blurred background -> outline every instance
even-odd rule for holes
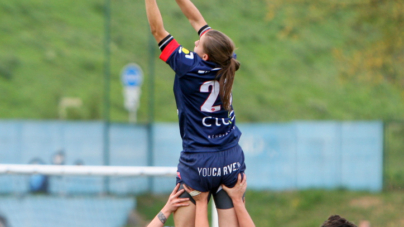
[[[338,214],[358,224],[365,219],[373,226],[404,226],[402,212],[404,205],[404,70],[404,2],[399,0],[304,1],[300,0],[206,1],[194,0],[197,6],[210,26],[227,34],[235,42],[241,67],[236,76],[233,91],[233,104],[243,136],[240,142],[245,152],[249,185],[246,206],[257,226],[281,226],[294,227],[319,226],[329,215]],[[0,1],[0,164],[27,164],[157,166],[176,166],[181,148],[173,89],[174,72],[158,58],[159,49],[150,34],[143,1],[115,0],[59,1],[25,0],[21,1]],[[156,215],[164,204],[174,185],[174,178],[104,180],[100,178],[27,178],[0,176],[0,226],[50,226],[54,211],[68,217],[72,213],[50,207],[81,207],[84,212],[103,203],[122,211],[106,226],[141,226]],[[166,29],[185,47],[192,50],[198,37],[174,1],[158,1]],[[59,198],[87,194],[65,206],[66,200]],[[81,226],[85,217],[76,216],[70,226]],[[34,185],[41,180],[49,185],[42,190]],[[87,196],[101,193],[115,195],[111,197]],[[50,218],[39,213],[41,209],[50,212]],[[131,96],[135,103],[124,105]],[[61,186],[73,181],[73,186]],[[167,225],[173,225],[171,218]]]

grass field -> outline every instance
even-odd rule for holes
[[[384,185],[386,190],[400,190],[404,192],[404,166],[402,163],[404,159],[404,122],[402,121],[400,122],[387,122],[385,125],[385,148],[384,153],[385,159],[384,163],[385,171],[385,181]]]
[[[281,10],[269,21],[267,2],[263,0],[251,1],[200,1],[195,2],[211,26],[228,34],[236,44],[238,57],[242,65],[237,75],[233,92],[234,104],[239,122],[285,121],[299,119],[361,120],[366,119],[404,119],[404,102],[400,89],[388,81],[376,83],[346,78],[341,73],[342,63],[334,56],[337,51],[352,51],[363,43],[372,41],[377,35],[377,31],[372,30],[372,36],[358,36],[356,28],[351,26],[356,13],[344,8],[337,13],[314,23],[304,23],[289,31],[284,22],[286,16]],[[103,118],[104,48],[104,0],[89,0],[72,4],[67,0],[50,2],[42,0],[28,0],[23,2],[17,1],[0,1],[0,20],[8,23],[1,23],[0,52],[0,110],[0,118],[58,119],[58,103],[62,97],[77,97],[83,100],[83,106],[69,111],[68,118],[86,120]],[[119,75],[123,66],[130,62],[137,62],[146,74],[138,116],[141,123],[148,120],[148,81],[150,70],[149,32],[143,1],[118,0],[111,3],[111,77],[110,86],[111,108],[110,113],[112,121],[127,122],[127,113],[123,106],[122,88]],[[172,89],[173,73],[166,64],[158,60],[158,46],[152,41],[155,64],[155,117],[158,122],[177,121],[176,109]],[[166,29],[173,34],[180,43],[192,50],[197,35],[173,1],[159,1]],[[352,42],[356,36],[359,40]]]

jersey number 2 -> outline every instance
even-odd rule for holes
[[[219,94],[220,88],[219,82],[214,80],[211,81],[207,81],[202,84],[200,88],[200,92],[203,93],[210,93],[210,94],[201,107],[201,111],[206,112],[214,112],[222,110],[220,105],[213,106]]]

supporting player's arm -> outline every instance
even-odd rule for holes
[[[188,19],[192,27],[198,32],[201,28],[207,24],[205,20],[200,12],[193,3],[189,0],[176,0],[177,3],[181,9],[183,13]]]
[[[209,192],[203,192],[195,191],[191,188],[187,187],[184,183],[184,187],[186,191],[190,194],[195,201],[196,205],[195,218],[195,227],[209,227],[208,214],[208,200]],[[191,192],[196,192],[196,195],[192,195],[194,194]]]
[[[195,227],[209,227],[208,216],[208,209],[207,194],[208,196],[209,192],[204,192],[205,195],[202,200],[195,200],[196,202],[196,212],[195,223]]]
[[[166,221],[170,215],[172,213],[178,209],[178,207],[187,206],[189,205],[189,198],[178,198],[184,191],[184,189],[178,190],[178,189],[180,185],[178,183],[177,185],[174,189],[170,195],[168,200],[166,204],[150,223],[147,227],[163,227]]]
[[[147,16],[149,23],[151,31],[151,32],[158,43],[170,34],[165,30],[162,17],[156,1],[157,0],[145,0],[146,10]]]
[[[241,179],[241,174],[238,175],[238,180],[236,184],[233,188],[229,188],[224,185],[222,185],[223,188],[227,193],[232,200],[233,204],[237,217],[238,222],[240,227],[255,227],[255,225],[248,212],[245,207],[244,201],[243,200],[243,196],[246,190],[247,186],[247,181],[245,173],[243,179]]]

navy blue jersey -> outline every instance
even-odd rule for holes
[[[174,87],[174,91],[179,120],[180,132],[183,143],[183,152],[214,152],[228,149],[237,145],[242,132],[236,127],[236,119],[232,105],[230,112],[224,109],[219,93],[220,87],[217,77],[217,73],[221,68],[212,62],[202,60],[196,53],[190,51],[178,44],[176,40],[170,35],[163,39],[159,44],[162,51],[160,58],[168,64],[175,72]]]

